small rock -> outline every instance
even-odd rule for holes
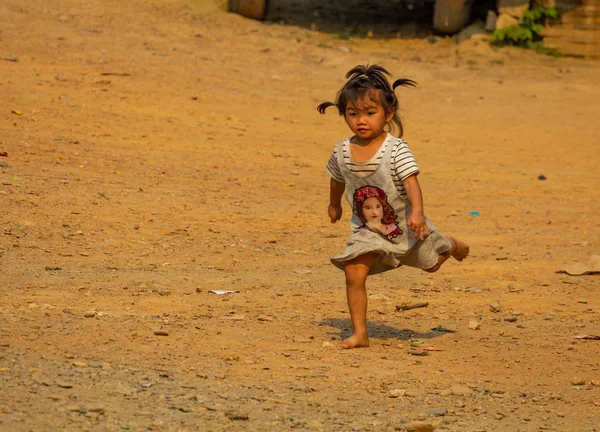
[[[229,320],[240,321],[245,319],[245,315],[241,314],[242,315],[233,314],[235,315],[230,315],[221,317],[221,319]]]
[[[416,390],[406,390],[404,394],[404,396],[409,397],[418,397],[420,396],[420,392]]]
[[[58,381],[57,380],[56,385],[62,388],[68,389],[73,388],[73,385],[71,383],[64,381]]]
[[[71,364],[76,367],[83,368],[88,367],[88,363],[76,361]]]
[[[470,388],[463,386],[454,386],[450,388],[450,389],[453,395],[461,396],[465,395],[469,395],[472,394],[472,390]]]
[[[266,315],[262,314],[257,317],[257,319],[260,321],[272,321],[275,319],[271,316]]]
[[[515,322],[517,321],[517,317],[515,316],[506,316],[508,317],[504,317],[503,320],[507,322]]]
[[[326,348],[330,348],[335,346],[331,343],[326,341],[322,343],[322,347]]]
[[[230,355],[225,355],[221,358],[225,361],[239,361],[239,357],[238,355],[228,354]]]
[[[426,415],[431,416],[445,416],[447,412],[447,409],[443,407],[437,407],[439,408],[434,408],[426,410],[425,413]]]
[[[406,391],[405,389],[393,389],[389,391],[389,396],[392,398],[397,398],[405,395]]]
[[[481,323],[475,320],[470,320],[468,326],[469,329],[474,330],[479,330],[481,326]]]
[[[492,302],[494,303],[490,303],[489,307],[490,311],[495,313],[500,312],[501,308],[500,304],[497,302]]]
[[[84,317],[88,318],[92,318],[96,316],[96,311],[88,311],[84,313]]]
[[[104,409],[103,407],[95,406],[91,407],[88,407],[87,410],[89,412],[97,413],[99,414],[103,414],[105,410]]]
[[[161,336],[167,336],[169,335],[168,331],[160,329],[156,330],[154,330],[154,335]]]
[[[423,350],[409,349],[407,352],[412,355],[417,356],[425,356],[429,355],[428,351]]]
[[[576,377],[571,380],[571,384],[576,385],[584,385],[586,384],[586,380],[582,378],[578,377]]]
[[[9,406],[4,405],[0,405],[0,413],[10,414],[12,411]]]
[[[432,423],[428,422],[423,422],[419,421],[417,422],[412,422],[406,423],[402,425],[404,429],[408,432],[432,432],[438,427]]]

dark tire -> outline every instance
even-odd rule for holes
[[[433,25],[434,30],[440,33],[449,34],[455,33],[461,30],[466,26],[470,19],[472,3],[472,0],[435,0],[434,10]]]
[[[237,13],[248,18],[259,20],[264,20],[266,15],[267,9],[267,0],[229,0],[229,11]]]

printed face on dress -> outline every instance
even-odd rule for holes
[[[364,140],[370,140],[378,137],[383,133],[385,125],[393,118],[393,111],[386,112],[381,103],[375,98],[366,95],[364,100],[350,101],[347,105],[344,117],[349,127],[356,136]]]
[[[383,206],[380,201],[377,197],[370,197],[364,200],[362,210],[363,214],[366,220],[365,223],[374,222],[381,223],[384,213]]]

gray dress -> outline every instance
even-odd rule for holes
[[[410,202],[403,198],[393,182],[391,157],[392,145],[388,145],[377,169],[365,177],[358,176],[347,168],[343,158],[343,140],[337,144],[338,165],[345,182],[345,195],[353,211],[351,222],[352,233],[348,239],[344,253],[331,259],[332,264],[343,270],[345,263],[365,253],[376,252],[378,256],[371,268],[369,274],[381,273],[405,265],[425,269],[433,267],[437,264],[440,255],[448,254],[451,248],[450,242],[442,235],[436,231],[432,223],[426,217],[426,224],[431,234],[423,241],[414,239],[414,232],[406,225],[411,212]]]

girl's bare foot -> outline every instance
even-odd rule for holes
[[[448,240],[451,242],[452,246],[451,252],[451,256],[460,262],[468,256],[469,250],[469,246],[465,243],[453,237],[448,236]]]
[[[344,349],[360,348],[365,347],[369,347],[369,340],[367,336],[361,337],[354,334],[352,336],[346,339],[340,343],[340,347]]]

